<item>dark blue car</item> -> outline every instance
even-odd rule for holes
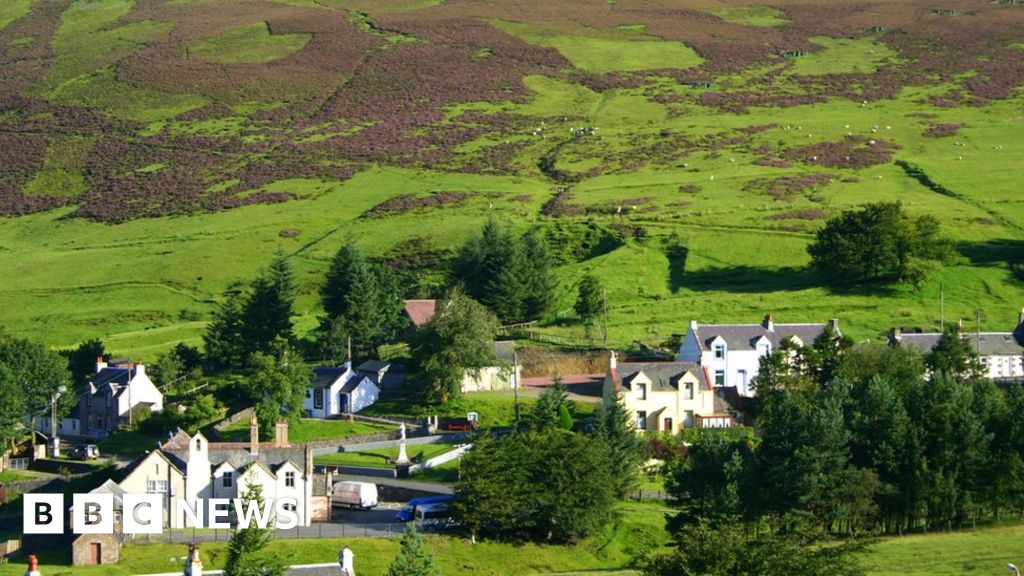
[[[438,495],[434,496],[429,496],[411,499],[403,508],[396,513],[395,520],[401,522],[408,522],[413,520],[417,506],[429,504],[449,502],[454,499],[454,495]]]

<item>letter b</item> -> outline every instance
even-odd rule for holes
[[[30,493],[23,496],[23,534],[60,534],[64,533],[63,494],[34,494]]]
[[[114,502],[112,494],[91,493],[87,494],[74,494],[72,512],[72,529],[75,534],[108,534],[113,533]]]

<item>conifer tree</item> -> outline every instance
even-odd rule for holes
[[[404,534],[401,539],[401,548],[399,554],[388,569],[387,576],[441,576],[442,572],[434,563],[433,554],[426,548],[423,536],[417,532],[414,522],[406,523]]]
[[[277,560],[262,559],[258,557],[259,552],[265,548],[273,538],[273,528],[260,528],[252,521],[248,527],[234,530],[228,544],[228,554],[224,568],[224,576],[282,576],[285,572],[285,567]],[[252,501],[256,507],[262,509],[264,505],[261,485],[254,483],[250,483],[246,492],[241,498],[243,509],[247,509]]]

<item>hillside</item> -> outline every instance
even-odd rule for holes
[[[98,335],[114,350],[148,358],[170,343],[195,340],[222,291],[231,281],[252,276],[281,247],[300,271],[302,329],[315,324],[315,294],[330,255],[348,238],[409,272],[409,295],[433,295],[450,251],[492,217],[521,229],[543,227],[562,257],[559,311],[570,310],[579,277],[593,271],[607,284],[612,343],[657,342],[684,331],[687,321],[755,321],[767,311],[783,322],[840,318],[848,334],[868,339],[893,326],[937,328],[939,285],[945,286],[947,318],[981,316],[984,329],[1011,329],[1024,300],[1024,285],[1010,267],[1024,261],[1024,199],[1018,180],[1024,160],[1024,5],[1019,2],[892,0],[850,3],[821,0],[780,0],[767,6],[710,0],[494,0],[5,0],[0,12],[0,325],[62,347]],[[919,292],[908,286],[836,293],[807,270],[806,244],[825,219],[852,205],[898,199],[914,214],[934,214],[958,245],[961,261],[932,275]],[[543,331],[581,336],[582,327],[552,318]]]

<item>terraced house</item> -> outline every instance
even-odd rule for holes
[[[1022,309],[1014,332],[965,332],[961,324],[961,336],[969,342],[980,359],[985,377],[995,380],[1010,380],[1024,378],[1024,309]],[[938,344],[941,334],[937,332],[921,333],[905,333],[899,328],[894,328],[889,334],[889,345],[911,347],[926,355]]]
[[[603,387],[603,396],[606,403],[618,398],[632,414],[638,431],[655,431],[677,433],[687,428],[719,428],[732,427],[742,421],[742,400],[736,393],[735,389],[715,388],[709,377],[706,369],[693,362],[665,362],[619,363],[613,352]]]
[[[831,319],[828,324],[776,324],[771,315],[766,315],[760,324],[700,324],[696,321],[691,321],[677,358],[679,362],[694,363],[706,369],[711,384],[717,388],[735,388],[740,396],[750,397],[755,393],[751,385],[752,380],[757,376],[761,359],[780,347],[787,340],[798,346],[809,345],[830,326],[839,335],[838,319]]]

